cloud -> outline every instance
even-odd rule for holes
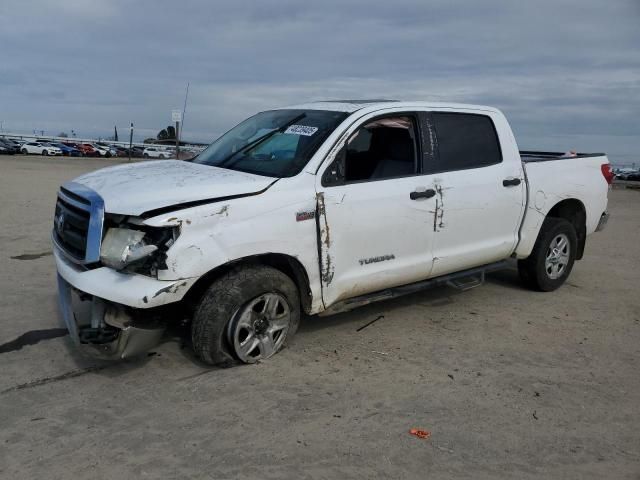
[[[153,133],[169,123],[171,108],[181,108],[187,81],[191,83],[185,134],[192,139],[210,140],[236,122],[258,110],[315,99],[358,97],[390,97],[492,104],[503,109],[512,122],[519,142],[530,148],[593,148],[617,152],[630,158],[640,149],[640,52],[640,4],[635,0],[608,2],[585,0],[522,2],[496,0],[458,2],[411,0],[389,2],[330,0],[321,2],[277,1],[213,1],[39,0],[5,0],[0,7],[0,114],[6,128],[58,130],[74,128],[78,133],[107,135],[115,124],[124,129],[130,120],[146,132]],[[592,146],[594,135],[600,143]]]

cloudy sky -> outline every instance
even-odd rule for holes
[[[135,122],[137,138],[152,136],[169,123],[171,109],[182,108],[186,84],[191,82],[184,138],[208,142],[242,119],[259,110],[311,100],[373,97],[468,102],[495,105],[504,111],[512,123],[521,149],[545,149],[606,151],[615,163],[640,163],[640,0],[540,0],[525,2],[507,0],[463,1],[437,0],[352,1],[346,0],[299,1],[129,0],[1,0],[0,5],[0,119],[4,131],[31,133],[35,129],[51,134],[74,129],[79,136],[110,135],[115,124],[123,135],[130,121]]]

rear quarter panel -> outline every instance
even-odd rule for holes
[[[520,241],[515,253],[518,258],[525,258],[529,256],[532,250],[542,223],[551,209],[562,200],[569,199],[576,199],[582,202],[586,211],[586,231],[587,235],[594,232],[602,214],[607,208],[609,186],[601,172],[601,165],[609,162],[606,156],[597,156],[593,157],[571,158],[565,159],[524,163],[528,186],[528,204],[520,234]]]

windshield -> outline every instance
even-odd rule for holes
[[[293,176],[300,172],[318,148],[327,137],[348,114],[342,112],[315,110],[295,110],[290,109],[261,112],[247,119],[219,138],[193,160],[194,163],[203,164],[261,175],[280,178]]]

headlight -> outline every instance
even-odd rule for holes
[[[147,257],[159,249],[156,245],[146,244],[143,240],[145,236],[145,232],[126,228],[109,228],[102,242],[100,257],[102,263],[117,270],[121,270],[131,264]]]

